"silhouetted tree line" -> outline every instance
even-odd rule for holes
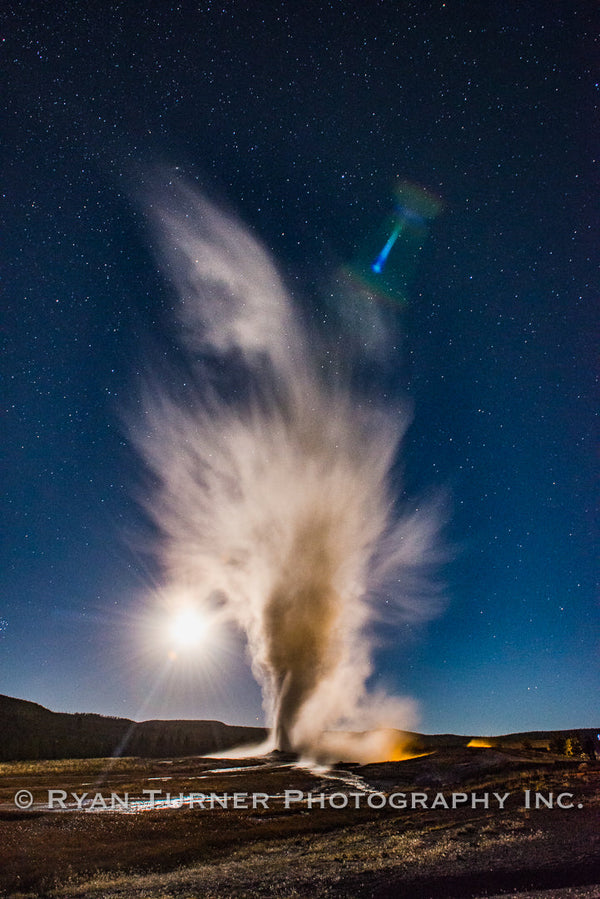
[[[200,755],[228,749],[238,745],[262,742],[268,733],[262,728],[230,726],[218,721],[149,721],[138,723],[125,719],[89,714],[74,714],[56,713],[34,703],[0,695],[0,761],[70,758],[89,758],[122,755],[149,757]]]

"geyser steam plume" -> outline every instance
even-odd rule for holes
[[[261,684],[277,748],[327,756],[327,742],[334,741],[336,758],[344,753],[334,729],[412,726],[412,702],[367,693],[372,642],[367,629],[384,597],[396,614],[414,621],[431,613],[424,573],[434,556],[437,515],[429,507],[398,518],[390,490],[390,471],[408,417],[402,410],[377,408],[336,376],[304,326],[268,254],[245,227],[184,184],[171,182],[151,196],[151,215],[164,267],[178,294],[178,315],[195,397],[178,398],[174,387],[147,388],[144,424],[134,428],[134,438],[156,478],[157,488],[147,508],[160,532],[160,552],[167,588],[188,593],[198,602],[215,601],[246,633],[254,673]],[[347,373],[356,359],[338,359]]]

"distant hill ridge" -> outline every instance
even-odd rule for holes
[[[90,758],[120,756],[161,757],[211,754],[244,745],[257,744],[266,740],[269,731],[265,728],[228,725],[216,720],[151,720],[142,722],[90,713],[56,713],[34,702],[0,695],[0,761],[70,758]],[[526,744],[535,749],[548,749],[553,740],[576,736],[583,747],[600,748],[600,743],[597,738],[600,728],[579,728],[568,730],[536,731],[484,737],[452,734],[430,735],[410,732],[405,734],[414,748],[429,751],[441,748],[466,746],[470,743],[507,748]]]
[[[92,713],[57,713],[31,701],[0,695],[0,761],[66,758],[89,758],[119,755],[150,757],[196,755],[207,754],[246,744],[259,743],[266,739],[268,732],[265,728],[228,725],[215,720],[153,720],[137,722],[124,718],[110,717]]]

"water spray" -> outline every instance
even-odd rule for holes
[[[192,596],[199,605],[218,602],[219,615],[235,622],[245,633],[254,675],[260,682],[276,748],[324,757],[330,744],[337,758],[354,753],[341,731],[414,726],[414,704],[408,699],[369,694],[366,684],[372,672],[372,621],[379,616],[382,596],[398,620],[420,621],[432,614],[429,570],[436,557],[438,514],[426,503],[399,516],[391,471],[409,416],[399,404],[391,409],[366,401],[322,363],[299,318],[294,303],[267,252],[242,224],[179,181],[154,190],[149,203],[160,258],[177,292],[181,338],[197,390],[183,401],[175,385],[148,383],[142,419],[132,425],[132,435],[157,483],[147,507],[159,533],[158,550],[166,589]],[[238,372],[235,388],[219,381],[218,371]],[[407,220],[407,197],[398,221]],[[413,214],[426,215],[413,199]],[[355,360],[344,358],[345,371]]]

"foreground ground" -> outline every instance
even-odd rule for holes
[[[600,899],[600,769],[597,765],[514,748],[439,749],[422,758],[367,766],[339,766],[327,771],[294,765],[286,759],[96,760],[7,764],[0,766],[0,892],[10,897],[103,897],[174,899],[237,897],[404,897],[408,899],[517,896],[527,899]],[[111,792],[128,804],[127,810],[109,810]],[[191,793],[219,797],[202,803],[197,794],[190,808]],[[66,808],[48,809],[48,790],[56,807],[61,799]],[[16,808],[16,793],[27,790],[17,801],[29,809]],[[167,790],[176,801],[165,808]]]

